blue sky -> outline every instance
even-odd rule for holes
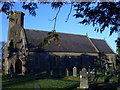
[[[62,7],[58,16],[56,27],[56,31],[59,32],[70,33],[75,34],[86,35],[87,32],[89,34],[87,35],[91,38],[105,39],[111,48],[115,51],[116,51],[116,45],[115,41],[117,38],[117,33],[113,33],[113,35],[111,36],[109,36],[109,29],[107,29],[101,34],[102,33],[98,33],[94,31],[94,27],[93,27],[89,25],[85,26],[87,25],[82,25],[78,24],[79,20],[74,17],[73,16],[74,12],[75,13],[74,9],[72,12],[67,23],[65,21],[69,12],[70,6],[71,5],[67,5],[63,7]],[[28,11],[21,9],[20,4],[18,4],[12,9],[19,11],[21,11],[25,13],[24,22],[24,28],[27,29],[33,29],[38,30],[51,31],[53,28],[54,23],[53,21],[49,21],[51,20],[55,17],[57,10],[51,8],[51,6],[46,4],[47,5],[40,5],[36,12],[38,13],[36,14],[38,15],[34,16],[29,15]],[[0,32],[3,32],[1,33],[0,34],[0,40],[7,41],[8,25],[8,19],[5,17],[7,17],[4,13],[0,13],[0,19],[3,21],[0,21]]]

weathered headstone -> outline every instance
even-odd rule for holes
[[[50,73],[51,76],[53,76],[53,70],[51,70]]]
[[[73,67],[73,76],[76,77],[77,77],[77,68],[75,67]]]
[[[88,82],[88,78],[87,71],[84,67],[80,72],[80,87],[77,88],[82,89],[88,89],[89,87]]]
[[[69,76],[69,72],[67,68],[66,69],[66,76]]]

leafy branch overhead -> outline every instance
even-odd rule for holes
[[[56,10],[58,10],[58,12],[57,14],[56,12],[56,16],[54,20],[54,31],[55,29],[56,23],[58,14],[60,13],[60,8],[66,5],[71,4],[71,5],[70,9],[67,10],[71,12],[65,16],[68,16],[66,22],[68,21],[70,15],[72,10],[75,10],[74,17],[80,19],[79,24],[89,25],[93,25],[94,28],[95,26],[95,31],[100,32],[102,33],[105,29],[106,28],[110,28],[110,35],[112,35],[112,33],[117,31],[117,28],[120,24],[120,2],[73,2],[69,3],[65,2],[37,2],[37,3],[32,1],[30,2],[21,2],[21,8],[26,9],[24,10],[28,10],[30,15],[35,16],[36,14],[36,9],[38,9],[38,5],[43,4],[51,4],[51,7]],[[12,11],[14,6],[17,3],[13,2],[0,2],[2,4],[2,8],[1,6],[0,12],[3,12],[7,14],[8,12]]]
[[[78,23],[83,24],[89,25],[92,24],[95,28],[95,30],[102,32],[104,31],[106,27],[110,27],[110,35],[115,31],[117,31],[117,26],[119,26],[120,24],[120,2],[109,2],[105,3],[101,2],[98,3],[97,1],[97,3],[93,2],[94,3],[89,2],[87,3],[79,3],[74,5],[76,9],[74,10],[76,10],[76,14],[74,16],[77,18],[82,18],[82,20]]]
[[[61,41],[58,34],[57,34],[55,30],[54,30],[50,32],[49,32],[46,38],[43,39],[45,40],[41,43],[40,43],[38,47],[42,47],[46,45],[49,45],[52,41],[56,41],[54,42],[58,45],[62,44],[61,43]]]

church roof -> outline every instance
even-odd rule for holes
[[[44,46],[41,48],[35,48],[45,39],[43,38],[47,37],[47,33],[48,33],[47,31],[33,30],[27,29],[25,30],[28,43],[28,47],[30,51],[35,51],[42,52],[40,51],[51,52],[71,52],[86,53],[96,53],[99,51],[97,50],[104,51],[105,49],[105,52],[110,53],[112,53],[112,51],[110,47],[108,47],[107,42],[106,44],[104,40],[100,40],[102,41],[100,43],[99,39],[97,43],[97,39],[91,39],[89,38],[85,35],[68,34],[64,33],[58,33],[59,37],[61,41],[61,43],[62,44],[58,45],[53,42],[49,45]],[[94,44],[96,45],[93,45]],[[106,50],[107,49],[109,50]]]
[[[95,46],[99,51],[99,52],[110,53],[114,53],[112,49],[110,47],[105,40],[101,39],[95,39],[91,38],[91,40]]]

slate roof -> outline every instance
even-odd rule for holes
[[[95,42],[95,40],[91,39],[90,39],[85,35],[68,34],[64,33],[58,33],[59,37],[61,41],[61,44],[59,46],[57,45],[53,42],[51,44],[38,49],[36,48],[39,44],[39,43],[43,41],[46,36],[47,38],[47,33],[49,32],[45,31],[35,30],[25,29],[27,39],[28,43],[29,50],[31,51],[35,51],[42,52],[40,51],[51,52],[71,52],[86,53],[97,53],[97,51],[93,45],[90,40],[94,41],[94,42],[96,47],[96,45],[100,45],[98,47],[101,51],[102,49],[102,48],[100,44],[101,43],[103,42],[99,42],[99,44],[96,43],[98,42]],[[109,51],[112,52],[112,51],[106,44],[108,43],[104,43],[103,49],[104,48],[109,49],[111,50],[106,50],[108,53]]]
[[[96,39],[90,38],[93,43],[99,51],[99,52],[110,53],[115,53],[113,51],[104,39]]]

